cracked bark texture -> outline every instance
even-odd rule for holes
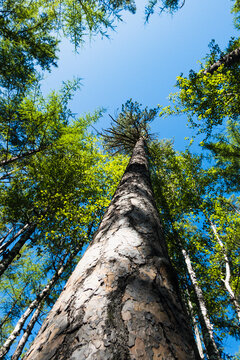
[[[154,200],[149,177],[147,160],[144,147],[144,141],[141,137],[136,144],[129,164],[123,177],[107,210],[91,245],[87,250],[69,279],[61,295],[46,319],[39,333],[23,360],[117,360],[172,359],[185,360],[200,359],[196,347],[192,333],[179,294],[176,277],[170,263],[164,238]]]

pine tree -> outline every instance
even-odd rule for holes
[[[71,359],[155,359],[159,358],[176,359],[199,359],[199,357],[186,313],[179,292],[176,275],[170,262],[162,228],[155,203],[149,175],[147,154],[148,124],[156,115],[156,110],[140,110],[139,104],[128,101],[110,130],[105,133],[109,148],[128,152],[133,148],[131,159],[91,244],[71,276],[58,300],[49,314],[32,346],[24,359],[64,360]]]

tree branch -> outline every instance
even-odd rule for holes
[[[219,60],[212,65],[207,69],[204,72],[205,76],[208,73],[213,74],[221,65],[230,66],[236,63],[240,62],[240,47],[238,47],[238,48],[229,53],[225,55]]]

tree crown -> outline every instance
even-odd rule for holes
[[[154,120],[158,112],[157,108],[148,110],[147,106],[143,111],[140,106],[142,105],[137,102],[133,102],[131,98],[122,106],[122,110],[119,114],[116,119],[111,118],[112,120],[111,127],[103,132],[103,136],[105,147],[110,151],[115,153],[119,152],[125,154],[129,154],[132,150],[137,142],[140,138],[144,138],[145,142],[153,139],[153,134],[150,134],[149,129],[150,131],[149,123]]]

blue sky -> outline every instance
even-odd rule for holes
[[[189,70],[199,68],[198,61],[205,56],[208,51],[208,44],[213,38],[222,48],[226,46],[231,36],[238,35],[233,26],[233,18],[229,11],[233,1],[227,0],[186,0],[184,7],[172,16],[168,14],[153,14],[148,24],[144,24],[144,8],[145,4],[142,0],[136,2],[138,12],[134,15],[125,13],[122,21],[117,24],[115,32],[109,32],[110,39],[95,38],[85,43],[78,54],[74,54],[74,47],[65,40],[62,43],[59,58],[58,68],[52,70],[51,74],[45,74],[43,85],[44,91],[59,89],[62,81],[78,77],[82,78],[82,88],[75,96],[71,104],[71,109],[80,115],[102,107],[107,109],[106,113],[97,125],[98,129],[105,128],[109,125],[110,120],[107,114],[114,114],[117,109],[130,98],[143,104],[143,106],[156,107],[158,103],[164,106],[168,104],[168,93],[173,92],[177,76],[181,73],[187,75]],[[188,143],[184,138],[192,135],[192,131],[187,128],[185,117],[172,117],[165,120],[158,118],[153,122],[152,130],[161,138],[174,138],[176,150],[183,150]],[[226,348],[231,354],[238,350],[240,344],[226,339]]]
[[[118,23],[115,32],[109,32],[110,39],[95,38],[85,43],[78,54],[74,54],[73,46],[65,40],[62,44],[59,56],[59,67],[53,70],[51,74],[45,74],[44,90],[57,89],[61,86],[61,81],[78,77],[82,78],[82,89],[77,93],[71,106],[73,111],[79,114],[93,111],[101,106],[107,109],[107,113],[99,123],[98,128],[108,127],[109,121],[108,113],[113,115],[116,110],[130,98],[141,103],[145,106],[154,107],[158,104],[166,105],[168,94],[174,91],[177,76],[181,73],[187,74],[191,68],[198,69],[197,61],[203,58],[208,51],[209,42],[214,39],[224,48],[231,36],[236,35],[233,25],[233,20],[230,12],[231,0],[195,0],[187,1],[183,8],[172,16],[168,14],[153,14],[148,24],[144,24],[144,1],[140,0],[137,4],[137,11],[135,15],[124,13],[123,21]],[[186,122],[184,118],[171,117],[166,120],[156,119],[153,125],[153,130],[161,138],[175,138],[175,146],[178,150],[183,149],[187,142],[183,139],[193,133],[186,126]]]

